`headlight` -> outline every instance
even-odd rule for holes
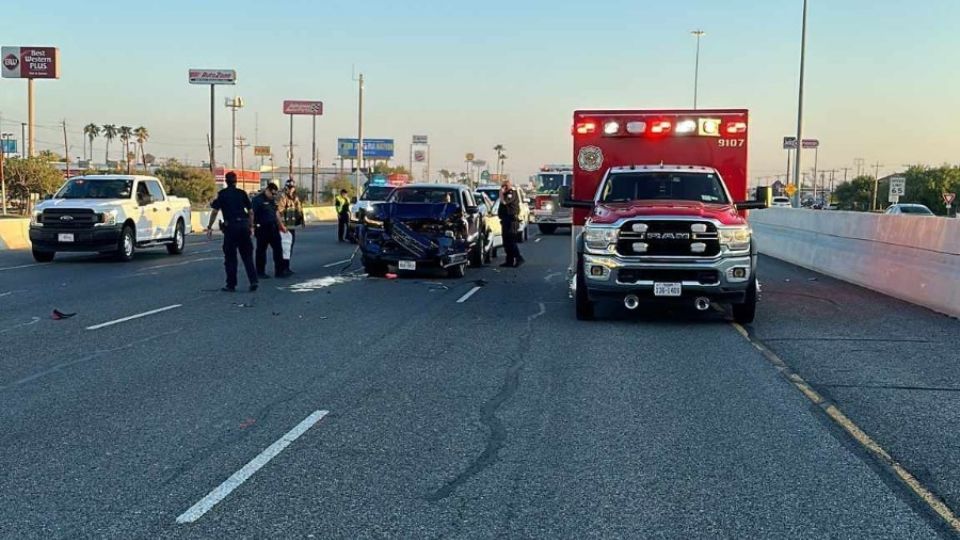
[[[116,225],[118,213],[116,210],[110,210],[105,212],[98,214],[99,220],[95,225],[100,226],[112,226]]]
[[[542,210],[546,211],[547,212],[552,212],[553,210],[553,204],[551,203],[546,203],[542,205]]]
[[[30,226],[39,227],[43,227],[42,220],[42,212],[35,212],[31,214]]]
[[[720,244],[727,246],[730,251],[749,251],[752,232],[750,228],[746,226],[739,227],[719,228]]]
[[[374,219],[368,214],[364,213],[363,218],[363,222],[366,226],[375,227],[379,228],[383,226],[383,222],[379,220]]]
[[[609,247],[617,242],[619,234],[619,229],[615,227],[603,226],[594,226],[588,225],[584,227],[583,237],[585,245],[589,250],[598,251],[608,251]]]

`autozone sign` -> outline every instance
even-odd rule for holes
[[[319,101],[308,101],[286,100],[283,103],[283,113],[293,115],[313,115],[315,116],[323,114],[323,103]]]
[[[0,62],[2,62],[2,78],[55,79],[60,78],[59,63],[59,49],[55,47],[1,47],[0,52]]]
[[[190,69],[188,73],[188,79],[191,84],[201,84],[210,85],[214,84],[235,85],[237,78],[237,74],[235,70],[216,69]]]

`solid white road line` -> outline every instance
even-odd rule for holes
[[[483,287],[475,286],[469,291],[457,300],[457,303],[464,303],[472,296]]]
[[[218,260],[222,260],[222,257],[204,257],[181,262],[152,266],[143,268],[138,271],[143,272],[154,270],[182,266],[200,262]]]
[[[317,410],[291,430],[232,475],[225,481],[177,518],[175,522],[182,524],[195,522],[275,457],[330,412],[325,410]]]
[[[337,261],[324,265],[323,268],[329,268],[344,264],[349,262],[353,259],[346,259],[338,261]]]
[[[40,266],[45,266],[53,263],[33,263],[31,264],[26,264],[17,266],[7,267],[0,268],[0,271],[12,270],[19,269],[35,267]]]
[[[175,304],[165,307],[156,309],[107,322],[87,327],[86,330],[96,330],[132,320],[160,313],[175,309],[182,307],[182,304]]]

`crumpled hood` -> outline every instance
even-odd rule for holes
[[[403,221],[412,220],[434,220],[443,223],[461,211],[456,203],[374,203],[370,213],[377,220],[399,220]]]
[[[131,201],[128,199],[52,199],[43,201],[36,206],[36,211],[41,211],[47,209],[91,209],[95,211],[112,209]]]
[[[710,219],[718,221],[725,225],[740,225],[746,223],[745,219],[740,216],[733,205],[725,204],[712,204],[695,201],[669,200],[649,200],[618,203],[604,203],[596,206],[589,218],[592,223],[599,224],[612,224],[623,218],[664,216],[674,216]]]

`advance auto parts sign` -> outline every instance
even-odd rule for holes
[[[59,63],[59,49],[55,47],[1,47],[0,52],[0,64],[2,64],[2,78],[55,79],[60,78]]]

